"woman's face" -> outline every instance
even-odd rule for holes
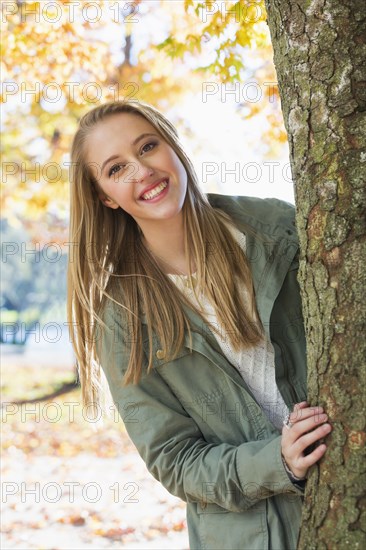
[[[106,206],[115,209],[120,207],[134,218],[143,231],[152,224],[180,216],[187,189],[187,173],[181,161],[170,145],[161,138],[153,126],[144,117],[130,113],[118,113],[108,117],[97,125],[88,137],[86,142],[87,160],[104,194],[99,196]]]

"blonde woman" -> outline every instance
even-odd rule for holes
[[[71,209],[70,237],[76,249],[69,264],[68,320],[74,324],[74,343],[85,404],[98,404],[101,394],[101,369],[105,373],[113,399],[130,436],[152,475],[169,491],[187,502],[187,519],[191,549],[295,549],[299,527],[303,491],[308,469],[322,457],[327,447],[320,441],[332,430],[321,407],[310,407],[306,401],[306,369],[305,344],[297,275],[298,246],[292,205],[278,200],[202,194],[192,165],[182,148],[173,125],[153,107],[133,100],[106,104],[93,109],[82,118],[72,146]]]

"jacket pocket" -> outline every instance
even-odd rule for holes
[[[200,550],[262,550],[268,547],[268,537],[265,506],[265,502],[261,502],[248,511],[242,512],[232,512],[216,504],[212,503],[205,505],[201,503],[197,503],[197,511],[199,519],[199,526]]]
[[[198,515],[205,514],[216,514],[229,513],[229,510],[226,509],[214,503],[207,503],[209,504],[199,502],[197,505],[197,511]]]

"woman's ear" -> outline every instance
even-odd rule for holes
[[[119,205],[114,201],[108,197],[106,196],[99,195],[99,197],[102,203],[106,206],[113,209],[118,209],[119,207]]]

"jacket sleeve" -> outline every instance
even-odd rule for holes
[[[129,435],[150,472],[169,492],[187,502],[214,503],[230,511],[239,512],[248,509],[261,499],[270,497],[279,493],[290,493],[298,495],[303,493],[289,479],[281,460],[280,436],[274,435],[273,438],[244,443],[237,446],[225,443],[215,444],[206,442],[198,426],[187,412],[171,389],[162,378],[156,369],[144,374],[138,384],[123,385],[123,377],[128,361],[124,339],[124,331],[115,309],[111,308],[108,315],[105,319],[109,329],[105,330],[100,342],[100,362],[107,379],[114,402]]]

